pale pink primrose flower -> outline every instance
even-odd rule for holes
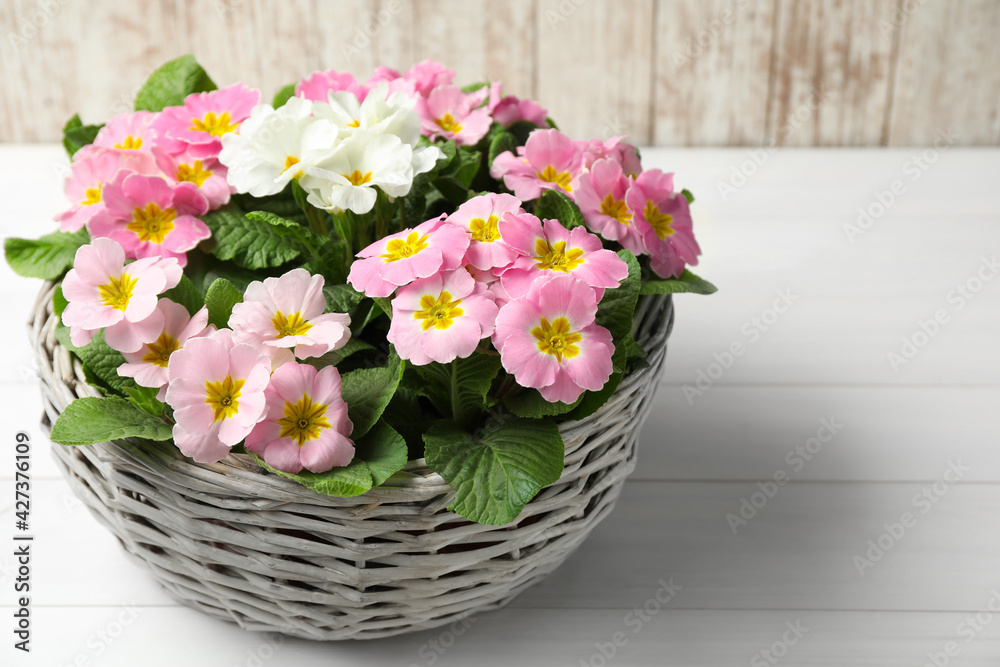
[[[260,102],[260,92],[249,88],[239,83],[214,91],[190,94],[185,100],[183,106],[165,107],[151,127],[159,133],[159,143],[171,152],[180,152],[186,149],[193,155],[203,158],[216,158],[221,150],[220,138],[224,133],[237,132],[242,121],[249,117],[252,109]]]
[[[628,266],[613,251],[604,249],[600,238],[579,226],[569,231],[556,220],[541,221],[533,214],[507,214],[499,223],[500,232],[507,243],[521,254],[501,276],[502,285],[512,299],[525,295],[537,277],[564,274],[572,275],[596,290],[598,300],[603,296],[603,288],[615,288],[628,276]]]
[[[82,228],[96,215],[105,209],[102,193],[105,184],[111,182],[118,173],[123,170],[128,173],[157,174],[159,171],[149,152],[130,150],[126,151],[104,148],[93,148],[85,152],[81,150],[75,157],[71,166],[71,173],[65,184],[65,195],[73,203],[70,209],[60,214],[55,218],[60,224],[60,230],[66,232],[75,232]]]
[[[181,270],[176,260],[171,258],[150,257],[125,265],[125,251],[117,242],[106,238],[96,238],[89,244],[81,247],[75,255],[74,266],[63,279],[62,290],[68,304],[62,314],[62,322],[71,328],[73,344],[78,346],[85,345],[97,330],[105,328],[105,340],[109,346],[122,352],[136,352],[144,344],[155,340],[162,330],[163,322],[162,314],[156,311],[157,295],[177,285],[181,277]]]
[[[332,70],[314,72],[297,83],[295,89],[295,96],[317,102],[327,102],[329,92],[346,91],[352,93],[360,100],[364,100],[370,87],[359,83],[355,77],[348,72]]]
[[[280,276],[250,283],[245,292],[243,302],[234,306],[229,321],[236,342],[250,344],[271,358],[274,369],[296,358],[302,359],[321,356],[346,344],[351,335],[349,315],[341,313],[325,313],[326,302],[323,292],[324,276],[310,274],[306,269],[296,268]]]
[[[471,241],[465,260],[477,269],[483,270],[508,267],[520,253],[509,246],[501,237],[498,225],[505,213],[524,213],[519,199],[507,194],[487,193],[468,200],[453,213],[446,218],[446,222],[460,227],[469,232]]]
[[[246,439],[245,448],[258,455],[271,467],[284,472],[297,473],[304,469],[318,473],[349,464],[355,453],[354,443],[349,438],[353,426],[348,416],[347,404],[343,400],[340,374],[334,366],[327,366],[320,370],[307,364],[288,363],[275,370],[265,391],[266,403],[266,418],[257,424]]]
[[[353,262],[347,281],[357,290],[371,297],[387,297],[398,287],[406,285],[418,279],[429,277],[439,272],[453,270],[461,266],[470,242],[470,235],[460,227],[443,223],[443,215],[409,229],[385,237],[373,243],[357,254],[360,259]]]
[[[128,257],[175,257],[182,266],[186,265],[186,253],[212,234],[200,217],[208,211],[208,202],[195,183],[182,182],[172,186],[160,177],[123,173],[102,189],[106,209],[91,219],[88,229],[93,237],[108,237],[122,245]]]
[[[153,153],[157,165],[167,181],[172,186],[184,182],[194,183],[208,202],[208,210],[214,210],[228,203],[234,190],[227,181],[227,168],[215,158],[200,158],[192,154],[188,150],[173,154],[155,146]]]
[[[417,94],[424,97],[428,96],[435,87],[449,85],[454,81],[455,72],[446,68],[443,64],[430,60],[424,60],[412,66],[402,77],[412,83]]]
[[[490,169],[490,175],[496,179],[503,179],[504,184],[522,201],[537,199],[545,189],[559,189],[565,194],[572,194],[576,180],[582,171],[582,153],[573,141],[556,129],[533,130],[524,146],[518,148],[518,156],[507,150],[496,157]]]
[[[475,108],[483,100],[462,92],[457,86],[443,85],[433,89],[426,97],[417,99],[416,108],[421,117],[423,135],[433,138],[453,139],[457,145],[475,145],[487,132],[492,122],[488,110],[484,107]]]
[[[200,463],[214,463],[225,457],[231,448],[248,436],[258,422],[264,417],[266,388],[271,374],[271,361],[253,346],[235,343],[231,331],[223,329],[209,335],[189,339],[184,346],[170,356],[168,367],[169,382],[165,398],[174,411],[173,440],[182,453]]]
[[[503,270],[499,268],[494,270],[483,270],[477,269],[471,265],[467,265],[465,268],[477,283],[478,286],[482,286],[490,292],[494,301],[498,308],[502,307],[511,300],[503,286],[498,273]]]
[[[493,119],[502,125],[508,126],[519,121],[528,121],[540,127],[547,127],[548,111],[532,100],[525,98],[519,98],[515,96],[505,96],[497,102],[491,111]]]
[[[123,353],[126,362],[118,368],[118,374],[123,377],[132,377],[139,386],[162,389],[158,396],[159,400],[164,400],[168,376],[168,362],[173,353],[180,349],[189,339],[205,335],[215,330],[214,326],[208,325],[208,310],[204,307],[192,316],[185,307],[165,298],[161,298],[157,304],[156,309],[162,317],[163,324],[159,335],[152,341],[146,343],[136,352]]]
[[[494,345],[500,350],[503,367],[521,386],[537,388],[546,401],[572,403],[586,390],[596,391],[602,388],[612,374],[612,354],[615,348],[610,332],[595,323],[597,296],[594,290],[581,281],[566,274],[547,279],[537,280],[524,296],[509,303],[500,309],[493,338]]]
[[[686,265],[697,265],[701,250],[694,236],[689,205],[685,197],[673,191],[673,175],[655,169],[643,172],[638,176],[626,195],[626,203],[633,212],[635,226],[642,235],[644,245],[651,258],[651,268],[660,276],[666,278],[680,276]]]
[[[153,125],[159,114],[147,111],[138,111],[119,114],[110,119],[98,132],[92,145],[95,148],[105,148],[123,150],[140,150],[148,153],[158,142],[159,134]],[[89,147],[84,147],[85,151],[93,150]]]
[[[637,255],[645,253],[642,236],[633,223],[633,213],[626,204],[625,197],[632,180],[624,174],[620,163],[608,158],[603,158],[593,163],[589,172],[582,174],[574,198],[580,209],[589,228],[607,239],[617,241],[624,247]]]
[[[583,156],[583,168],[588,171],[596,161],[602,159],[611,159],[620,164],[625,175],[635,178],[642,170],[637,150],[634,145],[624,142],[625,136],[617,136],[605,141],[594,139],[587,141],[577,141],[576,143]]]
[[[497,308],[488,289],[475,281],[468,271],[458,269],[415,281],[401,288],[392,302],[392,318],[387,338],[395,347],[400,357],[416,365],[424,365],[432,362],[449,363],[455,359],[468,357],[474,352],[481,340],[492,334],[497,314]]]

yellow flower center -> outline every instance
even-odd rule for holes
[[[357,168],[350,174],[342,174],[342,176],[348,180],[353,186],[359,186],[367,183],[371,180],[372,174],[370,171],[363,174]]]
[[[286,158],[284,167],[285,171],[301,161],[298,158],[292,155],[288,155]]]
[[[295,403],[285,402],[283,416],[276,421],[281,427],[279,438],[292,438],[301,447],[308,441],[319,437],[322,430],[332,427],[326,416],[328,404],[314,403],[309,394],[303,394],[302,398]]]
[[[441,330],[448,329],[454,322],[454,318],[461,317],[464,313],[463,309],[458,307],[462,302],[461,298],[452,302],[450,292],[442,291],[437,299],[430,295],[421,296],[420,303],[421,310],[414,313],[414,319],[423,320],[422,329],[426,331],[434,327]]]
[[[463,126],[455,120],[451,114],[447,113],[441,118],[433,120],[443,132],[457,133],[461,131]]]
[[[360,121],[356,119],[351,121],[351,122],[347,124],[347,127],[356,128],[360,127]]]
[[[175,226],[173,222],[176,216],[176,212],[174,208],[160,209],[157,204],[150,202],[144,208],[136,207],[133,212],[133,221],[127,224],[125,228],[135,233],[140,241],[160,244]]]
[[[164,368],[168,367],[168,362],[171,354],[180,348],[178,341],[167,333],[161,333],[157,340],[147,346],[148,352],[142,357],[142,361],[148,363]]]
[[[205,132],[214,136],[220,136],[227,133],[236,131],[238,127],[238,123],[232,123],[230,115],[227,111],[217,116],[214,112],[208,112],[202,119],[196,118],[192,118],[192,124],[189,130]]]
[[[313,325],[303,318],[300,311],[287,316],[280,311],[276,311],[275,315],[272,319],[273,324],[278,338],[283,338],[287,336],[297,336],[304,335],[311,329]]]
[[[628,226],[631,223],[632,215],[628,209],[626,203],[622,200],[616,200],[610,192],[602,202],[600,210],[603,215],[614,219],[621,224]]]
[[[93,205],[101,202],[101,185],[99,182],[96,187],[87,189],[85,192],[85,199],[80,203],[83,205]]]
[[[536,338],[538,349],[543,353],[555,356],[558,362],[562,363],[563,358],[573,358],[581,352],[576,344],[582,340],[583,336],[578,332],[572,332],[568,319],[564,317],[557,318],[551,324],[544,316],[540,321],[540,325],[531,330],[532,336]]]
[[[560,241],[552,245],[544,239],[538,238],[535,245],[536,266],[541,270],[561,271],[567,273],[575,269],[585,261],[583,257],[585,251],[577,248],[566,251],[566,241]]]
[[[241,390],[245,383],[243,379],[234,380],[228,374],[224,380],[216,382],[205,381],[206,398],[205,402],[211,406],[215,413],[214,423],[236,415],[238,411],[238,400],[241,395]]]
[[[653,229],[660,240],[662,240],[669,236],[673,235],[675,231],[672,227],[673,218],[670,214],[661,213],[658,206],[652,201],[648,200],[644,208],[644,216],[647,222]]]
[[[202,160],[195,160],[192,165],[180,164],[178,167],[176,180],[180,182],[189,182],[193,183],[199,187],[212,175],[212,171],[205,169]]]
[[[137,150],[141,148],[143,142],[141,138],[128,135],[123,142],[115,145],[115,148],[127,150]]]
[[[472,235],[472,239],[479,242],[492,243],[500,238],[498,230],[498,219],[495,215],[491,215],[485,222],[482,218],[475,218],[470,221],[470,228]]]
[[[568,172],[557,172],[553,165],[548,165],[542,172],[536,172],[539,179],[548,183],[553,183],[568,193],[572,191],[571,180],[571,174]]]
[[[128,305],[133,294],[134,289],[138,281],[127,273],[124,273],[117,278],[110,276],[107,284],[98,286],[98,292],[103,304],[108,307],[124,312]]]
[[[416,232],[410,232],[405,240],[401,239],[393,239],[388,242],[386,248],[386,253],[379,256],[388,263],[411,257],[428,247],[427,239],[427,235],[421,236]]]

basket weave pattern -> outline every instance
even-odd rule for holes
[[[528,504],[516,522],[500,527],[475,524],[446,510],[455,492],[421,460],[412,461],[383,486],[355,498],[330,498],[260,469],[246,456],[233,454],[217,464],[199,464],[184,458],[171,443],[110,442],[84,447],[53,446],[56,458],[74,493],[175,598],[186,604],[254,631],[273,631],[318,640],[371,639],[440,626],[474,613],[500,607],[556,568],[613,508],[626,478],[635,466],[635,444],[655,391],[673,319],[671,298],[643,297],[637,309],[634,333],[648,354],[649,368],[627,376],[607,404],[588,418],[560,426],[566,452],[563,476]],[[44,286],[28,327],[39,371],[48,426],[74,398],[100,394],[85,381],[81,365],[56,340],[57,317],[52,313],[52,284]]]

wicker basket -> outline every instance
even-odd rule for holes
[[[440,626],[477,612],[499,608],[556,568],[612,510],[626,478],[635,466],[635,444],[656,388],[673,319],[671,298],[643,296],[636,314],[635,335],[648,353],[649,368],[629,375],[604,407],[588,418],[560,426],[566,449],[564,474],[527,505],[517,521],[504,527],[478,525],[446,510],[455,492],[421,460],[412,461],[384,485],[356,498],[330,498],[262,470],[244,455],[232,455],[217,464],[205,465],[184,458],[170,442],[152,446],[119,441],[83,447],[54,447],[56,458],[74,492],[119,540],[127,552],[148,568],[167,591],[183,603],[255,631],[273,631],[318,640],[371,639]],[[57,319],[52,312],[53,285],[47,284],[38,297],[28,329],[41,375],[46,427],[77,397],[98,395],[86,382],[80,364],[55,339]]]

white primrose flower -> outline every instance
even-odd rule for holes
[[[328,120],[340,128],[342,137],[347,137],[357,131],[365,131],[375,135],[386,134],[393,134],[399,137],[403,143],[416,147],[421,135],[421,123],[419,115],[414,111],[414,100],[404,93],[400,92],[389,94],[387,83],[381,83],[369,91],[363,102],[352,93],[347,91],[331,91],[328,95],[328,103],[314,103],[313,115]]]
[[[249,118],[242,123],[238,133],[228,133],[221,136],[222,149],[218,159],[229,168],[227,180],[237,191],[259,197],[280,193],[290,181],[303,175],[306,169],[329,156],[335,149],[338,142],[339,128],[329,120],[313,115],[313,102],[292,96],[283,106],[276,109],[266,104],[253,107]]]

